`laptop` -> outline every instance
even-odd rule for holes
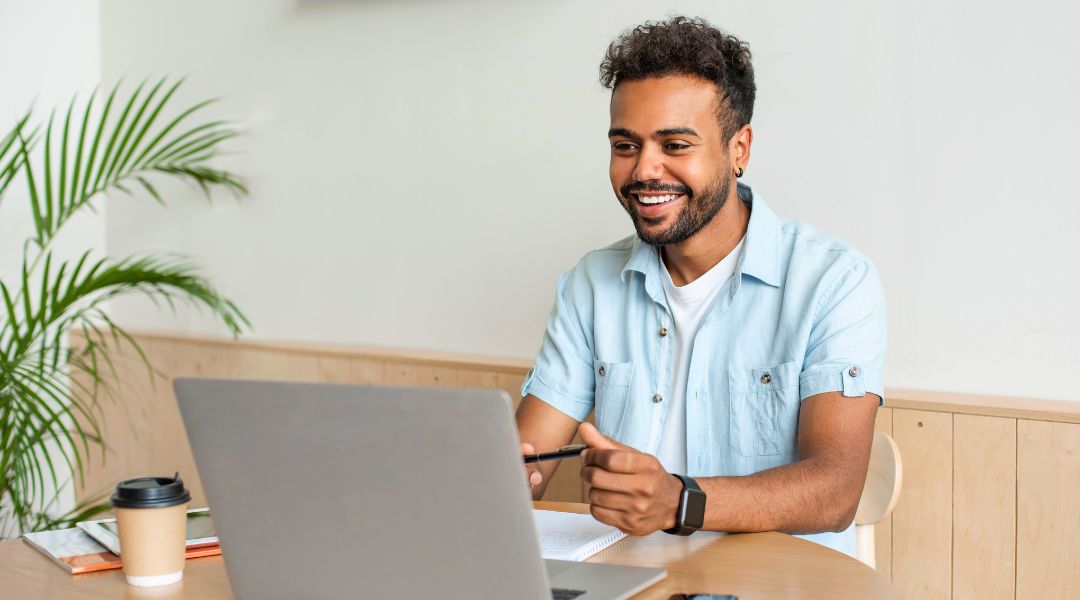
[[[666,577],[665,569],[543,560],[532,516],[531,500],[520,456],[509,397],[500,390],[359,385],[178,378],[174,386],[184,424],[219,535],[229,579],[238,599],[348,598],[570,598],[589,600],[626,598]]]

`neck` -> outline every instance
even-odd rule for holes
[[[750,210],[737,195],[737,186],[733,185],[728,198],[720,211],[697,233],[680,243],[663,246],[661,250],[664,262],[674,284],[681,287],[694,281],[730,254],[745,235],[750,217]]]

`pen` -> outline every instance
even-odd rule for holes
[[[523,460],[525,464],[550,460],[554,460],[577,456],[588,447],[583,445],[571,445],[562,447],[555,451],[551,452],[538,453],[534,455],[524,455]]]

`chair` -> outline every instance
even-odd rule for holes
[[[875,555],[875,524],[889,515],[893,509],[899,496],[902,482],[902,463],[898,447],[890,436],[882,432],[875,432],[871,452],[867,476],[855,517],[856,533],[856,558],[872,568],[876,568]]]

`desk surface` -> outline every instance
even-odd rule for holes
[[[886,578],[854,559],[817,544],[779,533],[756,533],[735,535],[697,534],[685,538],[658,534],[641,538],[626,538],[591,558],[588,562],[665,567],[669,577],[634,597],[639,599],[666,600],[675,593],[733,594],[745,599],[786,598],[900,598]],[[221,556],[188,560],[183,581],[170,586],[144,589],[125,585],[121,570],[115,570],[71,576],[22,540],[0,542],[0,599],[17,598],[88,600],[111,598],[197,599],[208,600],[233,598]],[[583,504],[536,502],[536,508],[584,513],[589,509]]]

